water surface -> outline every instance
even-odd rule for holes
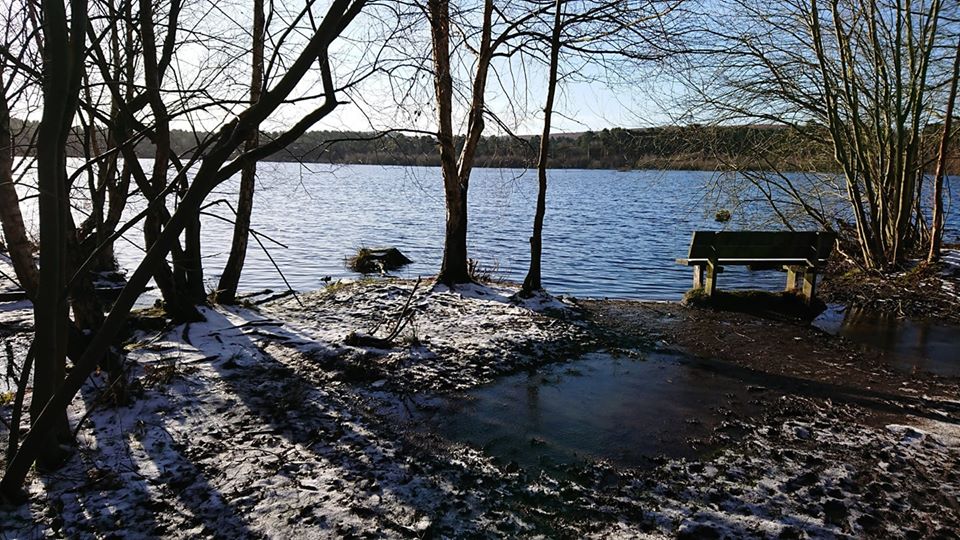
[[[545,285],[551,292],[586,297],[677,300],[692,284],[691,269],[675,264],[675,259],[686,255],[693,230],[783,229],[761,197],[739,206],[717,188],[717,175],[711,172],[665,171],[550,170],[544,235],[543,269]],[[442,256],[445,212],[440,168],[321,164],[263,163],[259,165],[252,227],[277,242],[262,241],[295,290],[313,290],[325,285],[324,278],[358,278],[346,268],[343,261],[361,247],[397,246],[415,262],[398,274],[407,277],[435,275]],[[471,178],[469,201],[469,254],[483,265],[508,280],[522,281],[527,267],[537,185],[535,173],[518,169],[475,169]],[[233,225],[204,215],[202,237],[208,287],[213,289],[228,255]],[[241,281],[241,289],[285,288],[282,278],[257,243],[251,239]],[[720,288],[782,289],[785,279],[780,271],[752,273],[741,267],[729,267],[719,280]],[[137,227],[116,244],[121,265],[129,270],[142,258],[142,232]],[[238,180],[227,181],[206,202],[222,200],[235,202]],[[960,212],[952,208],[947,221],[948,237],[955,237],[960,225]],[[23,201],[26,222],[36,224],[35,197]],[[221,218],[232,219],[234,215],[224,203],[206,209]],[[714,221],[717,208],[731,209],[733,218],[725,225]],[[131,216],[144,204],[136,197],[128,207]],[[80,203],[76,220],[85,218]]]
[[[710,369],[703,363],[676,353],[646,352],[640,358],[616,357],[604,352],[595,352],[568,363],[540,367],[534,372],[514,374],[468,392],[450,397],[426,419],[427,424],[449,439],[469,443],[500,459],[535,468],[582,461],[602,459],[622,466],[643,466],[654,456],[691,457],[709,448],[705,441],[723,418],[721,413],[735,404],[745,404],[749,398],[743,382]]]
[[[880,313],[854,307],[832,306],[814,321],[815,325],[828,332],[843,336],[864,346],[882,351],[892,367],[905,373],[925,372],[943,376],[960,377],[960,328],[929,320],[899,318],[889,313]]]

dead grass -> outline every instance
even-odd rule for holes
[[[496,259],[490,265],[485,265],[478,260],[472,258],[467,260],[467,267],[468,273],[472,280],[478,283],[489,284],[500,284],[504,282],[504,279],[500,273],[499,263]]]
[[[346,260],[347,267],[353,271],[364,274],[372,274],[376,273],[385,274],[411,263],[412,261],[396,248],[359,248],[354,256],[350,257]]]

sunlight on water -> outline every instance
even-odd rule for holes
[[[691,286],[692,270],[674,263],[676,258],[685,256],[693,230],[782,229],[762,201],[741,208],[710,190],[716,173],[679,171],[552,170],[550,176],[544,237],[544,284],[552,293],[588,297],[676,300]],[[436,168],[276,163],[260,163],[252,227],[272,240],[262,241],[294,289],[309,290],[321,288],[327,275],[334,279],[360,277],[346,269],[343,261],[360,247],[396,246],[415,261],[398,274],[407,277],[435,275],[441,261],[445,215],[440,171]],[[495,274],[515,282],[525,276],[537,186],[535,173],[513,169],[474,169],[470,187],[469,254],[486,267],[496,267]],[[203,249],[208,288],[213,288],[228,254],[233,225],[205,215],[203,219]],[[241,289],[285,289],[284,282],[262,249],[251,239],[241,284]],[[782,289],[785,277],[779,272],[751,272],[741,267],[730,267],[720,278],[720,287]],[[142,258],[142,234],[138,226],[116,244],[121,265],[131,270]],[[223,185],[206,200],[236,200],[237,180]],[[722,225],[714,220],[716,208],[732,209],[734,219]],[[225,218],[234,217],[227,206],[221,203],[206,210]],[[25,217],[30,223],[35,216],[35,198],[24,201]],[[130,217],[142,208],[143,202],[136,198],[127,210]],[[957,211],[951,214],[947,229],[957,231]]]

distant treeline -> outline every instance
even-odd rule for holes
[[[550,168],[715,170],[732,168],[833,171],[836,167],[826,133],[818,142],[810,142],[810,137],[802,137],[787,128],[771,126],[687,126],[634,129],[615,128],[571,134],[556,134],[551,138]],[[268,161],[326,163],[439,166],[439,157],[434,138],[427,135],[408,135],[396,132],[382,134],[366,132],[316,131],[306,133],[284,150],[270,157]],[[529,168],[535,166],[540,137],[485,136],[479,144],[477,167]],[[205,135],[174,129],[171,133],[172,148],[182,156],[189,156]],[[36,123],[14,122],[18,147],[29,154]],[[137,154],[142,157],[153,156],[153,146],[145,139],[137,145]],[[84,150],[78,139],[69,142],[71,156],[84,157]],[[274,134],[263,133],[265,139]]]
[[[777,154],[806,159],[814,158],[821,165],[831,163],[830,154],[823,148],[800,148],[801,143],[785,129],[762,127],[732,127],[710,128],[694,126],[639,129],[616,128],[572,134],[554,135],[551,139],[550,168],[621,169],[712,169],[733,162],[740,166],[748,166],[758,151],[772,160]],[[284,152],[273,156],[274,160],[320,162],[439,166],[439,155],[433,138],[429,136],[383,135],[321,131],[306,134]],[[535,167],[540,136],[513,137],[505,136],[488,136],[482,138],[478,148],[477,167]]]

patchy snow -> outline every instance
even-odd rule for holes
[[[34,476],[29,488],[32,504],[0,513],[6,533],[18,537],[61,535],[72,537],[117,530],[143,537],[247,536],[294,537],[308,529],[315,535],[348,535],[374,530],[392,531],[398,535],[417,535],[423,531],[496,530],[498,519],[484,517],[459,475],[488,476],[498,471],[475,452],[462,451],[436,463],[417,461],[399,451],[404,442],[374,429],[357,408],[354,394],[344,385],[327,381],[314,360],[324,343],[308,348],[308,355],[285,342],[304,343],[306,339],[272,327],[270,332],[287,340],[257,335],[262,327],[263,317],[250,310],[203,310],[207,322],[176,327],[158,335],[140,334],[128,357],[137,377],[130,391],[137,395],[125,406],[95,409],[79,438],[80,452],[58,473]],[[99,375],[92,378],[71,410],[74,422],[86,413],[86,404],[95,402],[106,381]]]
[[[32,303],[27,299],[0,303],[0,360],[3,367],[0,371],[0,397],[16,391],[16,380],[19,372],[18,361],[10,361],[24,357],[30,342],[29,334],[32,330],[34,320]],[[6,277],[0,277],[0,293],[19,291],[17,284]],[[13,269],[5,255],[0,254],[0,272],[5,276],[13,276]]]
[[[421,286],[410,299],[414,283],[400,280],[387,282],[364,282],[342,283],[299,297],[306,307],[301,307],[296,298],[288,298],[262,306],[265,313],[287,322],[287,326],[307,339],[330,344],[339,369],[349,378],[388,381],[391,387],[401,386],[405,390],[443,390],[468,388],[490,381],[495,376],[551,361],[571,359],[596,343],[573,305],[543,294],[530,299],[517,299],[516,288],[505,286],[464,285],[452,290],[444,286]],[[384,337],[390,333],[409,299],[408,320],[396,340],[401,346],[391,350],[366,349],[343,346],[347,337],[352,331]],[[371,313],[376,314],[371,327]]]
[[[942,267],[941,274],[943,291],[949,296],[956,300],[960,300],[960,250],[956,249],[950,249],[941,251],[941,257]]]
[[[129,383],[123,393],[111,392],[106,373],[93,375],[69,411],[74,424],[89,414],[78,433],[78,451],[61,471],[30,475],[29,504],[0,508],[1,538],[121,536],[132,538],[510,537],[659,538],[892,536],[948,534],[960,527],[956,504],[960,493],[960,446],[937,426],[957,426],[956,417],[916,426],[863,427],[852,407],[799,398],[782,398],[755,424],[732,420],[722,428],[744,433],[729,448],[699,460],[654,459],[647,470],[618,469],[601,462],[572,465],[561,471],[532,473],[494,459],[478,450],[410,431],[376,412],[385,400],[402,407],[407,393],[471,387],[508,372],[574,356],[594,339],[574,305],[550,298],[518,303],[509,287],[422,288],[412,295],[410,282],[360,282],[302,295],[303,307],[290,297],[255,308],[203,308],[206,322],[135,332],[126,343]],[[412,318],[389,349],[349,346],[344,341],[352,331],[385,338],[408,301]]]

